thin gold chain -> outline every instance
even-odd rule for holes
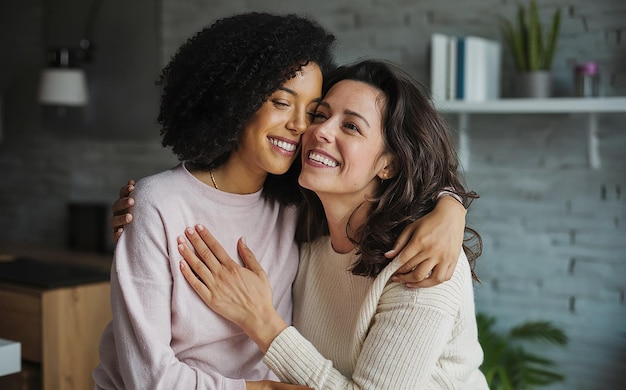
[[[213,171],[212,169],[208,172],[210,173],[210,177],[215,188],[216,189],[218,189],[215,178],[214,177]]]

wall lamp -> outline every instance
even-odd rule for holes
[[[86,106],[89,99],[85,73],[79,64],[91,61],[94,49],[92,41],[94,26],[102,4],[104,0],[91,0],[88,10],[84,34],[77,47],[68,47],[52,48],[47,51],[47,65],[41,74],[38,99],[41,104],[57,106],[60,113],[64,113],[66,106]]]
[[[82,40],[79,48],[55,48],[48,51],[47,57],[48,61],[47,66],[42,72],[40,82],[38,99],[41,104],[61,106],[85,106],[88,102],[87,82],[84,70],[78,67],[79,63],[89,60],[91,55],[90,41]]]

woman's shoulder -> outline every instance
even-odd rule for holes
[[[161,201],[168,196],[177,192],[176,189],[183,188],[188,188],[185,184],[186,178],[185,171],[180,164],[172,168],[147,176],[143,177],[136,182],[135,189],[132,194],[136,201],[140,199],[149,201],[151,200],[155,201],[159,200]]]
[[[409,304],[413,304],[419,306],[433,306],[454,314],[458,311],[461,306],[468,295],[473,296],[472,287],[473,289],[470,265],[463,250],[461,249],[455,270],[450,280],[444,282],[432,287],[414,288],[409,288],[401,284],[393,282],[388,278],[402,265],[395,260],[386,268],[386,283],[382,293],[380,301],[385,302],[401,300]]]
[[[135,190],[145,191],[168,188],[172,189],[172,180],[183,180],[185,170],[183,169],[181,164],[179,164],[174,167],[143,177],[136,181]]]

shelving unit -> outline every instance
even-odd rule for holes
[[[459,157],[466,170],[469,166],[470,149],[468,136],[469,128],[469,119],[471,114],[582,114],[587,116],[588,144],[589,165],[596,170],[602,165],[599,157],[597,136],[598,128],[598,114],[607,113],[626,113],[626,97],[603,97],[601,98],[588,98],[506,99],[479,102],[449,101],[436,102],[436,108],[441,114],[458,114],[459,140]]]

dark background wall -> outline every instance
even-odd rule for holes
[[[102,1],[92,25],[87,24],[91,5],[98,6],[98,2],[70,0],[29,0],[25,2],[3,2],[0,6],[1,39],[0,44],[0,93],[3,103],[0,148],[0,176],[4,184],[0,190],[0,204],[1,238],[54,246],[66,246],[70,203],[110,204],[117,194],[117,189],[130,177],[137,178],[169,166],[174,162],[169,153],[160,147],[156,122],[158,91],[154,84],[160,70],[160,3],[151,0],[125,1]],[[39,74],[46,62],[46,48],[60,46],[77,47],[89,28],[93,31],[93,61],[83,64],[88,80],[90,103],[83,108],[68,108],[64,113],[52,107],[42,107],[36,100]]]
[[[156,116],[158,92],[153,84],[163,63],[189,35],[215,19],[238,11],[261,10],[308,13],[338,35],[338,60],[343,63],[363,56],[380,57],[395,61],[428,85],[429,74],[428,48],[430,33],[470,34],[499,39],[497,15],[514,16],[516,2],[509,0],[378,0],[297,2],[284,0],[171,0],[103,1],[93,26],[94,60],[84,66],[88,74],[91,102],[83,109],[69,109],[62,117],[57,110],[41,107],[36,101],[38,75],[44,64],[46,47],[57,45],[75,45],[83,36],[90,2],[74,0],[28,0],[0,4],[0,95],[3,101],[0,130],[0,239],[56,247],[67,246],[68,204],[103,204],[105,219],[120,186],[130,178],[138,178],[172,166],[176,160],[160,146]],[[472,115],[469,136],[470,157],[466,180],[481,196],[468,215],[468,222],[482,233],[485,248],[477,269],[483,283],[476,287],[477,309],[497,316],[501,329],[529,319],[547,319],[564,328],[573,341],[566,350],[538,350],[557,360],[568,381],[554,389],[600,389],[625,387],[626,335],[626,242],[626,114],[599,115],[598,149],[602,166],[594,170],[588,162],[587,116],[580,114],[502,115]],[[556,95],[569,96],[573,89],[572,67],[577,61],[594,60],[600,62],[603,95],[626,97],[626,3],[618,0],[538,0],[542,13],[548,14],[558,6],[564,11],[561,37],[553,71]],[[503,60],[503,93],[510,96],[514,69],[505,49]],[[458,127],[455,115],[447,116],[453,131]]]

